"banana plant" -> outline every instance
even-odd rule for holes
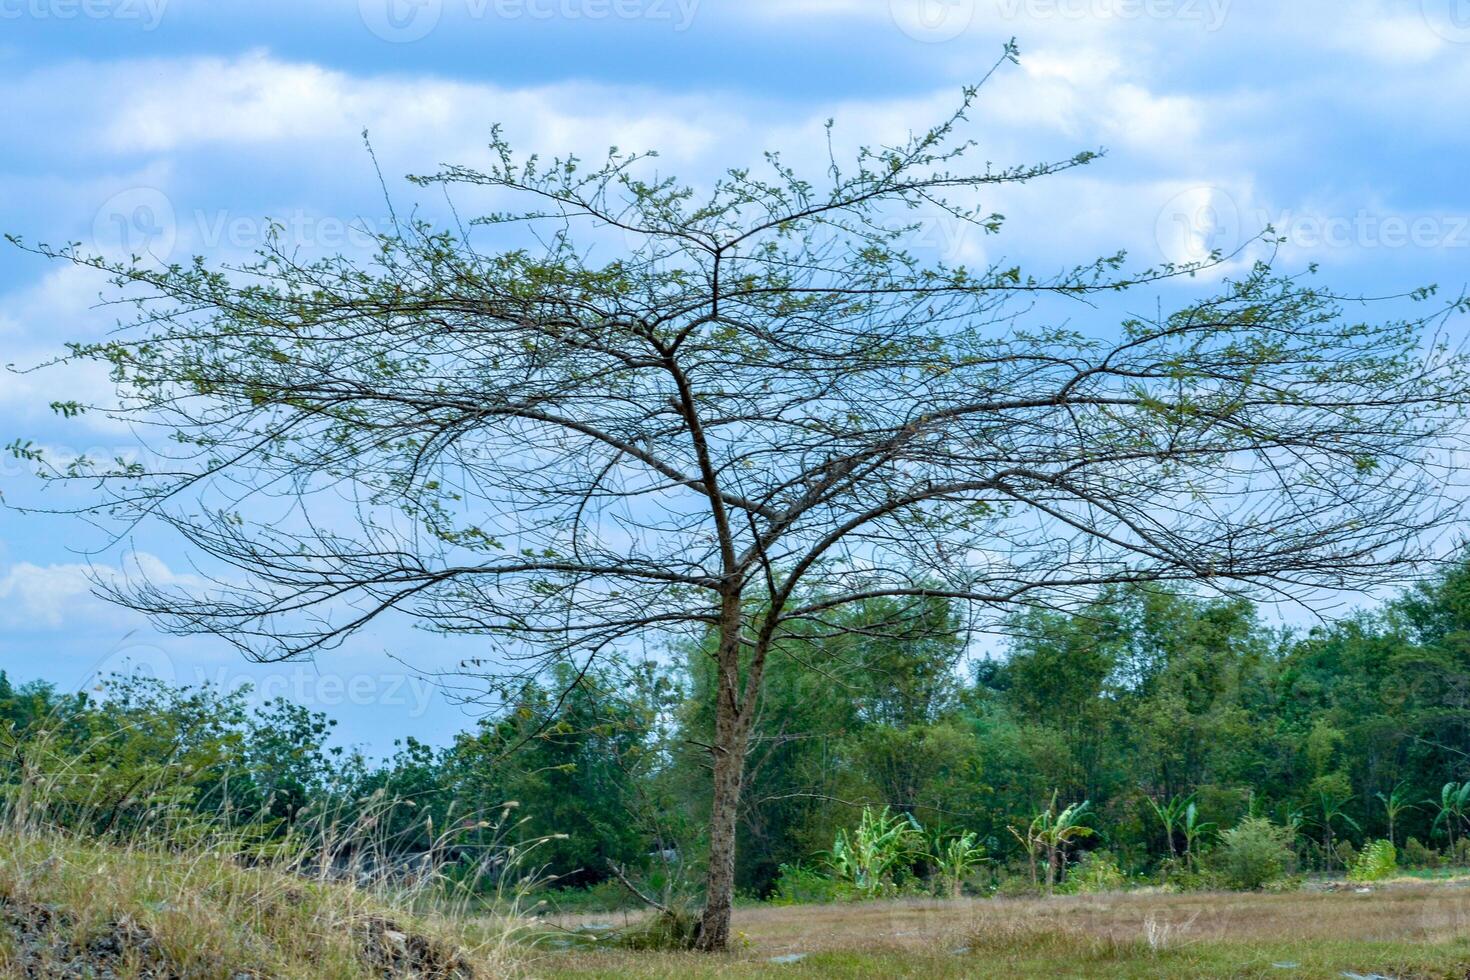
[[[938,877],[950,898],[955,899],[960,897],[963,883],[986,858],[986,848],[978,843],[978,834],[968,831],[956,836],[944,838],[940,835],[935,836],[930,857],[935,866]]]
[[[1386,794],[1380,791],[1374,795],[1382,806],[1386,816],[1389,842],[1397,846],[1395,828],[1398,817],[1406,811],[1416,809],[1415,805],[1409,802],[1405,783],[1401,782],[1396,785]]]
[[[1330,870],[1336,862],[1335,837],[1335,825],[1340,822],[1348,825],[1357,830],[1361,829],[1358,824],[1345,810],[1344,805],[1348,799],[1327,791],[1319,791],[1317,802],[1320,816],[1314,817],[1313,822],[1322,829],[1324,856]]]
[[[1186,862],[1193,866],[1196,860],[1197,850],[1196,845],[1207,835],[1215,830],[1217,824],[1200,820],[1196,804],[1191,797],[1184,811],[1181,829],[1185,839],[1185,850],[1184,855]]]
[[[1045,856],[1045,882],[1048,892],[1053,890],[1062,873],[1067,847],[1076,840],[1093,835],[1093,829],[1080,822],[1089,809],[1090,801],[1069,805],[1060,811],[1056,809],[1059,792],[1054,791],[1048,806],[1033,818],[1024,836],[1014,828],[1009,829],[1026,848],[1031,865],[1032,880],[1036,881],[1036,859],[1040,854]]]
[[[827,862],[836,876],[853,884],[866,896],[871,897],[890,885],[894,871],[918,855],[923,838],[922,827],[911,814],[894,815],[886,805],[881,812],[865,806],[856,829],[851,835],[845,828],[838,831]]]
[[[1440,800],[1426,800],[1426,804],[1436,808],[1438,812],[1431,829],[1431,833],[1444,824],[1449,843],[1449,850],[1452,856],[1455,854],[1456,831],[1463,828],[1467,814],[1470,810],[1470,781],[1459,783],[1451,781],[1443,785]]]
[[[1193,795],[1186,797],[1177,795],[1162,803],[1146,796],[1146,801],[1163,827],[1170,858],[1178,857],[1176,836],[1183,822],[1187,807],[1192,805]]]

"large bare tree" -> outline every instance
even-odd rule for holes
[[[970,89],[955,116],[896,145],[869,148],[806,179],[773,154],[700,190],[652,174],[647,157],[612,152],[600,165],[516,158],[497,132],[488,164],[414,179],[530,202],[479,220],[490,229],[442,231],[410,221],[383,235],[371,257],[301,261],[277,242],[244,267],[111,262],[70,247],[37,250],[113,273],[118,299],[138,304],[119,333],[70,354],[110,363],[120,399],[107,407],[58,402],[58,412],[107,411],[155,435],[145,463],[60,474],[96,481],[113,517],[168,524],[219,574],[198,589],[135,582],[112,593],[175,632],[217,634],[261,660],[311,656],[394,611],[441,631],[486,636],[505,665],[529,671],[659,634],[710,634],[717,671],[707,889],[699,946],[727,946],[742,774],[768,662],[787,636],[841,627],[840,607],[862,600],[958,600],[983,613],[1084,599],[1109,583],[1203,581],[1223,590],[1256,588],[1298,598],[1372,581],[1417,559],[1428,533],[1457,514],[1433,468],[1456,438],[1464,362],[1431,334],[1461,304],[1426,302],[1424,317],[1362,323],[1310,279],[1247,263],[1175,311],[1100,323],[1096,298],[1222,267],[1228,258],[1128,273],[1121,255],[1039,278],[1005,264],[973,269],[920,260],[904,247],[913,225],[937,215],[990,235],[1002,222],[982,206],[988,192],[1086,165],[1095,155],[1006,169],[968,166]]]

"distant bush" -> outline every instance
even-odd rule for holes
[[[688,908],[676,908],[660,912],[646,921],[619,932],[611,940],[612,944],[621,948],[638,951],[680,951],[693,949],[698,933],[699,916]]]
[[[1258,890],[1285,877],[1289,871],[1293,860],[1291,831],[1262,817],[1246,817],[1237,826],[1220,834],[1220,843],[1211,856],[1213,869],[1224,886],[1238,890]]]
[[[1105,851],[1087,852],[1068,873],[1064,890],[1075,894],[1095,894],[1122,890],[1128,881],[1111,854]]]
[[[1382,880],[1392,876],[1397,870],[1397,856],[1395,846],[1388,840],[1374,840],[1367,844],[1357,857],[1349,872],[1349,880],[1355,882],[1370,882]]]
[[[816,870],[798,865],[781,864],[771,899],[772,904],[781,905],[820,904],[851,900],[858,896],[852,885]]]
[[[1003,898],[1029,898],[1043,896],[1045,892],[1044,887],[1024,875],[1011,875],[1001,879],[996,888],[995,896]]]
[[[1186,869],[1180,869],[1162,880],[1162,886],[1170,890],[1182,892],[1205,891],[1221,887],[1219,876],[1206,870]]]
[[[1405,843],[1404,852],[1404,862],[1407,866],[1417,868],[1433,868],[1439,866],[1441,859],[1439,853],[1435,850],[1426,846],[1414,837],[1409,837]]]
[[[616,880],[610,880],[583,887],[553,888],[547,890],[540,896],[548,908],[562,914],[591,914],[644,909],[645,905]]]

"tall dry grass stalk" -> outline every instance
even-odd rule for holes
[[[534,904],[529,896],[542,881],[534,853],[546,839],[522,841],[516,803],[505,803],[483,817],[459,819],[429,835],[430,847],[405,857],[391,818],[414,803],[377,794],[323,809],[284,828],[242,824],[199,812],[179,789],[180,773],[161,766],[118,784],[117,773],[88,772],[78,764],[79,755],[43,731],[5,745],[11,756],[0,799],[0,974],[49,949],[85,951],[102,936],[125,933],[142,948],[127,955],[162,958],[186,977],[255,975],[317,977],[393,976],[500,977],[520,972]],[[457,842],[469,829],[479,840],[471,847]]]

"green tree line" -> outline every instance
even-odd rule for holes
[[[900,630],[885,599],[851,608],[848,623],[788,645],[769,667],[765,707],[754,728],[740,825],[739,886],[749,895],[768,896],[785,868],[815,865],[853,827],[882,809],[956,840],[967,834],[1000,866],[1025,869],[1028,826],[1071,809],[1088,827],[1041,862],[1105,849],[1126,872],[1145,873],[1188,859],[1213,832],[1261,817],[1291,829],[1304,867],[1340,871],[1367,842],[1385,839],[1423,859],[1466,860],[1470,809],[1470,564],[1414,587],[1381,608],[1301,632],[1267,626],[1251,603],[1134,586],[1110,588],[1077,613],[1034,611],[1012,618],[1003,656],[975,657],[953,608],[938,598]],[[43,683],[17,685],[0,675],[5,792],[13,805],[45,806],[46,818],[98,834],[134,832],[167,812],[178,826],[241,826],[266,843],[327,820],[351,824],[370,810],[379,838],[406,857],[445,843],[472,852],[491,815],[513,807],[524,837],[549,837],[536,856],[564,887],[597,884],[622,869],[697,877],[707,807],[712,663],[707,644],[692,644],[657,662],[616,657],[515,689],[505,710],[437,748],[407,737],[387,760],[331,744],[332,720],[282,699],[252,706],[247,691],[173,687],[141,678],[113,678],[97,691],[66,695]]]

